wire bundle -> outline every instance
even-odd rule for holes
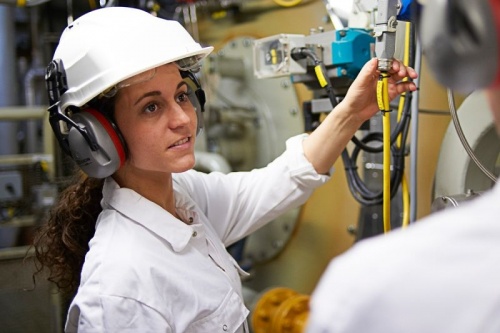
[[[360,139],[354,135],[351,140],[354,144],[354,148],[350,154],[346,147],[341,154],[345,169],[348,184],[350,191],[355,199],[363,205],[368,206],[381,205],[384,201],[384,189],[373,190],[369,188],[358,172],[358,158],[361,152],[372,153],[384,153],[384,137],[383,132],[377,132],[371,131],[365,135]],[[385,130],[390,133],[390,146],[389,161],[385,160],[386,167],[393,166],[390,175],[390,184],[387,189],[390,191],[390,200],[396,195],[401,184],[406,185],[404,177],[406,146],[410,126],[411,116],[411,100],[412,96],[411,91],[400,95],[398,110],[398,119],[393,131],[390,132],[390,122],[386,122]],[[324,65],[314,52],[305,47],[292,50],[292,59],[297,60],[308,58],[312,59],[316,76],[321,87],[324,88],[334,108],[337,104],[337,100],[330,80],[326,74],[326,70]],[[410,41],[414,40],[414,33],[413,28],[410,23],[407,32],[404,65],[413,66],[414,60],[414,45]],[[390,117],[390,110],[384,109],[384,117]],[[379,145],[373,145],[372,142],[379,142]],[[387,77],[385,77],[385,84],[387,85]],[[384,81],[384,76],[380,78]],[[390,103],[386,101],[387,106]],[[409,201],[406,195],[406,201]]]

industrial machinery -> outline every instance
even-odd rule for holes
[[[411,14],[415,1],[381,0],[323,0],[326,22],[306,33],[279,31],[263,36],[233,32],[205,63],[199,75],[208,97],[204,136],[197,141],[197,169],[201,171],[242,171],[266,165],[283,151],[285,139],[306,130],[311,132],[342,98],[366,61],[375,56],[382,60],[382,72],[387,69],[393,56],[418,69],[420,60]],[[0,92],[0,237],[4,248],[19,244],[19,226],[34,226],[54,201],[63,178],[70,170],[44,133],[45,91],[37,86],[62,28],[76,16],[99,6],[126,5],[140,7],[163,17],[181,20],[196,39],[202,38],[200,14],[206,15],[217,24],[223,17],[243,15],[241,8],[251,2],[241,0],[219,1],[149,1],[117,0],[80,2],[56,0],[36,0],[30,1],[0,0],[4,6],[27,5],[23,10],[0,11],[0,42],[5,53],[1,65],[5,81]],[[350,229],[358,240],[384,232],[384,194],[390,194],[389,230],[416,220],[416,144],[418,136],[418,92],[381,106],[384,111],[362,126],[342,155],[348,187],[360,208],[357,224]],[[464,150],[454,125],[450,124],[442,144],[435,176],[434,210],[456,206],[490,188],[493,182]],[[259,287],[268,283],[253,284],[244,282],[244,291],[250,304],[254,332],[300,332],[304,327],[308,311],[308,295],[280,286],[263,290]],[[228,249],[244,269],[254,273],[253,280],[268,278],[274,271],[261,278],[255,265],[276,262],[297,236],[304,213],[301,207],[285,214],[251,236]],[[459,108],[457,114],[473,155],[497,178],[499,173],[499,145],[481,93],[473,93]],[[311,251],[317,240],[314,236],[325,231],[321,229],[312,234],[302,252],[314,252],[308,257],[311,261],[330,254]],[[390,128],[390,161],[384,160],[384,132]],[[0,299],[9,299],[14,295],[10,278],[8,286],[0,286]],[[294,256],[292,263],[298,275],[313,276]],[[20,259],[20,250],[8,253],[0,251],[0,259]],[[288,5],[305,5],[306,1],[267,1],[284,7]],[[301,102],[296,87],[305,87],[312,97]],[[384,167],[389,167],[390,190],[383,189]],[[405,185],[406,161],[410,160],[409,183]],[[13,40],[13,16],[16,20],[17,43]],[[20,81],[25,94],[13,90]],[[13,72],[16,68],[23,79],[19,80]],[[22,110],[11,106],[23,104]],[[10,47],[17,44],[16,53]]]
[[[408,11],[416,3],[396,1],[354,1],[353,8],[356,13],[350,17],[350,24],[361,24],[364,33],[374,39],[365,38],[358,44],[353,40],[339,38],[348,35],[355,29],[342,27],[345,17],[338,17],[334,1],[325,1],[334,27],[340,27],[332,31],[316,31],[309,36],[281,34],[257,40],[254,44],[255,75],[261,78],[291,76],[294,83],[305,83],[314,93],[314,99],[302,106],[307,130],[313,130],[320,120],[319,114],[330,111],[337,101],[342,100],[342,89],[348,88],[350,79],[356,76],[357,63],[348,51],[356,50],[356,56],[362,56],[365,49],[371,50],[370,57],[376,55],[379,59],[379,69],[382,73],[378,93],[383,94],[383,81],[385,73],[390,69],[392,58],[396,57],[418,70],[420,63],[413,26],[409,23],[397,24],[412,18]],[[397,169],[404,170],[404,156],[415,159],[418,126],[412,128],[412,147],[405,147],[408,136],[411,115],[414,121],[418,121],[418,97],[412,103],[411,94],[406,94],[392,105],[379,101],[382,119],[373,119],[360,132],[364,137],[361,141],[377,138],[373,141],[384,142],[384,150],[390,146],[394,155],[382,158],[373,155],[374,151],[366,148],[364,180],[369,190],[380,189],[382,183],[380,179],[388,177],[390,185],[379,192],[383,197],[375,197],[353,187],[362,185],[359,178],[350,182],[351,192],[363,206],[357,232],[358,239],[389,231],[393,228],[408,225],[410,217],[408,185],[403,175],[396,177]],[[499,167],[500,146],[483,93],[476,92],[467,97],[456,113],[452,91],[448,93],[452,119],[443,141],[434,180],[433,211],[456,207],[464,201],[472,199],[493,186],[500,172]],[[274,332],[281,329],[271,324],[287,320],[285,315],[275,310],[295,292],[277,288],[262,296],[254,309],[253,320],[254,329],[259,332]],[[357,167],[358,163],[350,163],[348,152],[344,152],[343,159],[346,170]],[[354,137],[351,156],[356,156],[362,149]],[[412,171],[412,193],[416,193],[416,169]],[[370,180],[371,168],[386,169]],[[391,108],[399,109],[397,118],[389,117]],[[288,320],[290,333],[296,327]],[[396,125],[391,125],[390,120],[396,120]],[[384,220],[376,219],[383,214]],[[300,314],[306,316],[306,309]],[[416,220],[413,212],[411,220]],[[337,43],[343,43],[341,49]],[[392,201],[393,205],[385,206]]]
[[[254,333],[266,333],[270,332],[277,333],[299,333],[304,332],[306,326],[309,313],[309,303],[310,295],[301,294],[289,288],[282,288],[278,287],[264,291],[253,308],[251,318],[252,328]]]
[[[22,240],[23,232],[30,234],[29,230],[39,225],[46,211],[54,203],[58,193],[57,187],[53,182],[53,156],[54,146],[49,131],[44,131],[47,135],[39,141],[46,143],[37,151],[22,153],[0,155],[0,249],[20,245],[25,245],[29,244],[29,235],[24,235],[28,240]],[[39,107],[25,107],[7,108],[0,108],[0,120],[9,120],[17,124],[29,121],[46,120],[46,110]]]
[[[440,153],[436,170],[434,188],[432,210],[436,211],[447,208],[456,207],[465,201],[471,200],[485,191],[493,187],[500,173],[500,144],[484,92],[473,92],[464,100],[459,109],[455,111],[455,106],[451,102],[451,111],[453,120],[448,127],[441,145]],[[453,101],[453,95],[450,95],[450,101]]]
[[[302,133],[304,124],[299,112],[300,108],[293,85],[289,77],[274,78],[266,80],[260,80],[253,75],[252,48],[254,37],[243,36],[228,41],[216,54],[211,55],[203,67],[204,84],[207,95],[206,126],[205,137],[199,141],[198,156],[209,153],[213,156],[219,156],[226,160],[230,171],[246,171],[267,165],[285,150],[284,142],[290,137]],[[232,254],[245,269],[251,269],[253,264],[269,260],[278,255],[288,241],[294,229],[300,209],[293,209],[230,248]],[[199,170],[203,170],[203,166],[199,165]]]
[[[303,110],[306,131],[314,130],[320,124],[320,114],[329,112],[343,97],[361,68],[371,57],[378,56],[381,75],[379,95],[387,94],[383,89],[387,71],[391,68],[396,49],[396,33],[399,19],[408,17],[411,1],[357,1],[356,5],[371,13],[373,20],[362,22],[365,27],[349,27],[341,29],[326,31],[322,28],[307,35],[281,34],[260,39],[254,42],[254,74],[259,78],[290,76],[293,82],[305,84],[313,93],[313,100],[304,103]],[[379,104],[382,114],[383,123],[382,128],[373,123],[380,121],[374,120],[362,128],[362,138],[352,137],[354,147],[350,153],[346,148],[342,155],[352,195],[364,206],[369,207],[366,215],[383,217],[383,230],[387,231],[394,227],[409,224],[409,207],[405,207],[394,209],[398,218],[390,219],[391,201],[401,189],[400,185],[404,180],[404,159],[410,120],[412,94],[403,94],[399,101],[399,106]],[[357,159],[362,151],[365,162],[365,175],[373,171],[367,168],[383,169],[384,187],[379,184],[362,179],[357,170],[358,164]],[[413,65],[415,50],[413,46],[416,39],[410,23],[401,33],[406,34],[403,50],[406,65]],[[382,231],[371,218],[364,222],[360,221],[359,239],[377,234]],[[334,17],[334,4],[328,3],[331,17]],[[391,129],[390,118],[395,118],[397,125]],[[406,193],[399,194],[403,196],[403,203],[408,202]],[[399,108],[396,119],[396,112],[388,112],[393,108]],[[376,157],[383,152],[383,161]],[[398,217],[405,212],[404,219]]]

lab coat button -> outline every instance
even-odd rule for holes
[[[188,224],[192,224],[193,222],[193,217],[189,217],[188,222]]]
[[[192,237],[196,237],[197,235],[197,231],[195,231],[192,233]]]
[[[223,328],[223,331],[227,331],[228,329],[228,327],[225,323],[222,328]]]

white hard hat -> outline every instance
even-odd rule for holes
[[[104,91],[126,79],[150,69],[169,63],[193,57],[197,62],[205,57],[212,51],[214,47],[203,47],[193,39],[179,22],[158,18],[142,10],[126,7],[110,7],[92,11],[80,17],[64,30],[53,58],[61,60],[65,71],[68,89],[60,96],[60,107],[63,111],[69,106],[81,107]]]

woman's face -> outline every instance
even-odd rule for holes
[[[151,78],[120,89],[116,97],[115,112],[115,121],[123,136],[128,148],[128,159],[125,166],[147,171],[166,172],[172,173],[185,171],[194,167],[194,148],[197,124],[196,112],[188,97],[188,86],[183,80],[177,67],[173,64],[169,64],[156,68],[156,74]],[[134,83],[134,77],[129,80]]]

